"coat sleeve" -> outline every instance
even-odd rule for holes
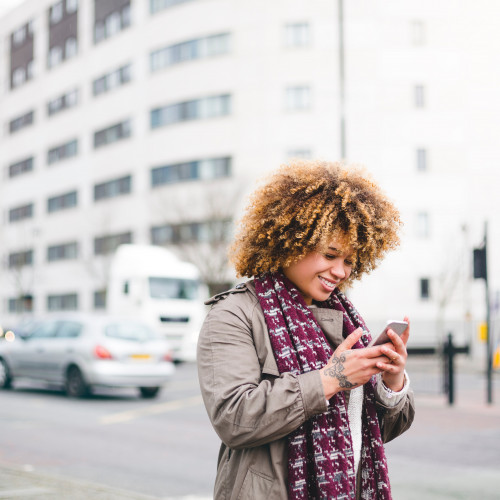
[[[414,419],[415,409],[413,393],[410,388],[404,398],[395,406],[390,407],[385,405],[379,401],[376,402],[377,413],[379,421],[383,442],[386,443],[394,439],[409,429]]]
[[[235,449],[259,446],[286,436],[312,416],[327,411],[327,406],[320,377],[317,371],[296,375],[288,373],[280,375],[261,366],[253,338],[254,334],[268,334],[260,328],[252,329],[252,320],[258,321],[255,312],[257,303],[250,308],[239,308],[237,301],[230,296],[221,303],[214,305],[208,314],[201,331],[198,345],[197,360],[200,385],[207,413],[215,430],[223,442],[229,447]]]

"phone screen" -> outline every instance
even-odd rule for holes
[[[370,347],[390,342],[390,339],[387,334],[387,331],[390,327],[396,334],[401,335],[405,331],[409,324],[405,321],[390,320],[385,327],[382,332],[372,338],[371,342],[369,343],[367,347]]]

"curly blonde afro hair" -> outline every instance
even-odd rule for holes
[[[394,249],[399,243],[398,233],[401,223],[398,210],[361,167],[323,161],[294,160],[271,175],[267,182],[253,193],[230,250],[230,258],[239,276],[253,277],[266,272],[274,272],[285,268],[311,252],[326,248],[331,241],[339,242],[344,249],[352,249],[353,266],[350,278],[344,283],[344,287],[374,269],[389,250]]]

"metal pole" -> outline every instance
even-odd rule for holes
[[[493,340],[490,329],[491,324],[490,311],[490,301],[488,277],[488,272],[486,272],[485,281],[486,305],[486,321],[487,327],[486,336],[487,358],[487,400],[488,404],[492,404],[493,400],[492,395],[492,372],[493,352],[493,348],[492,344]],[[488,268],[487,263],[487,243],[488,221],[485,222],[484,243],[486,266],[486,270]]]
[[[454,352],[453,337],[451,333],[448,334],[447,351],[447,356],[448,378],[448,400],[450,406],[454,404],[454,357]]]
[[[340,145],[341,159],[346,159],[346,135],[345,112],[345,70],[344,47],[344,15],[343,0],[338,0],[338,22],[339,44],[339,94],[340,134]]]

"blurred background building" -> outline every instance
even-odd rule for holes
[[[390,318],[412,317],[414,344],[434,343],[450,331],[464,342],[476,340],[476,325],[485,315],[483,284],[471,279],[472,248],[482,243],[485,220],[489,220],[489,273],[495,297],[500,273],[495,255],[500,235],[497,213],[500,154],[497,131],[500,102],[500,67],[496,62],[500,42],[498,2],[491,0],[474,2],[389,0],[257,0],[26,0],[0,18],[1,221],[1,323],[14,324],[23,315],[65,310],[104,310],[110,259],[119,244],[129,242],[167,246],[196,264],[213,291],[237,280],[225,262],[226,245],[256,180],[294,156],[363,163],[401,209],[404,227],[401,249],[388,256],[380,268],[353,288],[351,295],[372,328],[377,329]]]

